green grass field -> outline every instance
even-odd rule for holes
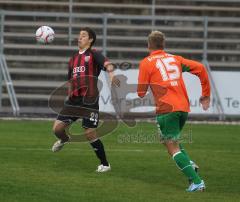
[[[190,156],[200,165],[200,174],[204,178],[207,188],[204,193],[185,193],[188,184],[184,176],[176,167],[174,162],[168,155],[164,147],[155,141],[151,143],[135,143],[136,139],[128,139],[139,133],[148,136],[156,133],[156,125],[149,123],[140,123],[134,128],[128,128],[123,124],[113,133],[102,138],[112,168],[112,172],[100,174],[94,173],[98,162],[89,144],[85,143],[76,143],[68,144],[60,153],[52,153],[50,149],[55,140],[51,132],[52,122],[48,121],[6,121],[0,120],[0,202],[37,202],[54,201],[58,202],[101,201],[121,202],[134,201],[140,202],[165,201],[192,201],[196,202],[211,201],[240,201],[240,164],[239,160],[240,126],[214,125],[186,125],[183,133],[187,135],[192,134],[192,143],[188,143],[190,138],[184,138],[184,145]],[[123,137],[127,137],[124,143]],[[75,124],[74,131],[77,128]]]

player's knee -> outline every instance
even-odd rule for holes
[[[85,130],[85,136],[88,141],[92,141],[96,139],[97,138],[96,134],[96,130],[91,128],[89,128]]]

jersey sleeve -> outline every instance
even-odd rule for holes
[[[182,69],[182,72],[188,72],[195,75],[200,79],[202,90],[202,96],[210,96],[211,91],[210,84],[208,76],[208,74],[204,65],[203,64],[193,60],[186,59],[180,56],[176,56],[179,61],[180,61]]]
[[[137,92],[139,97],[144,97],[148,89],[150,80],[150,75],[149,71],[147,67],[147,64],[146,66],[143,60],[140,64],[139,69],[138,79],[138,83]]]
[[[97,65],[97,67],[101,70],[106,71],[106,68],[105,68],[108,63],[110,64],[110,63],[107,57],[104,56],[101,52],[94,50],[93,53],[94,60]]]

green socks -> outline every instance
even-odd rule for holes
[[[191,161],[190,157],[189,156],[181,144],[179,144],[180,149],[182,153],[186,156],[189,161]]]
[[[178,152],[173,155],[173,159],[174,159],[176,163],[179,168],[188,178],[193,180],[194,184],[199,184],[201,183],[201,179],[197,173],[196,173],[192,167],[191,163],[190,165],[189,157],[188,157],[182,152],[180,151]]]

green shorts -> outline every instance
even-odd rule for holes
[[[172,112],[170,113],[157,115],[156,119],[160,132],[160,136],[161,140],[178,140],[180,136],[180,133],[186,121],[188,116],[188,112],[184,112],[178,111],[180,112]]]

